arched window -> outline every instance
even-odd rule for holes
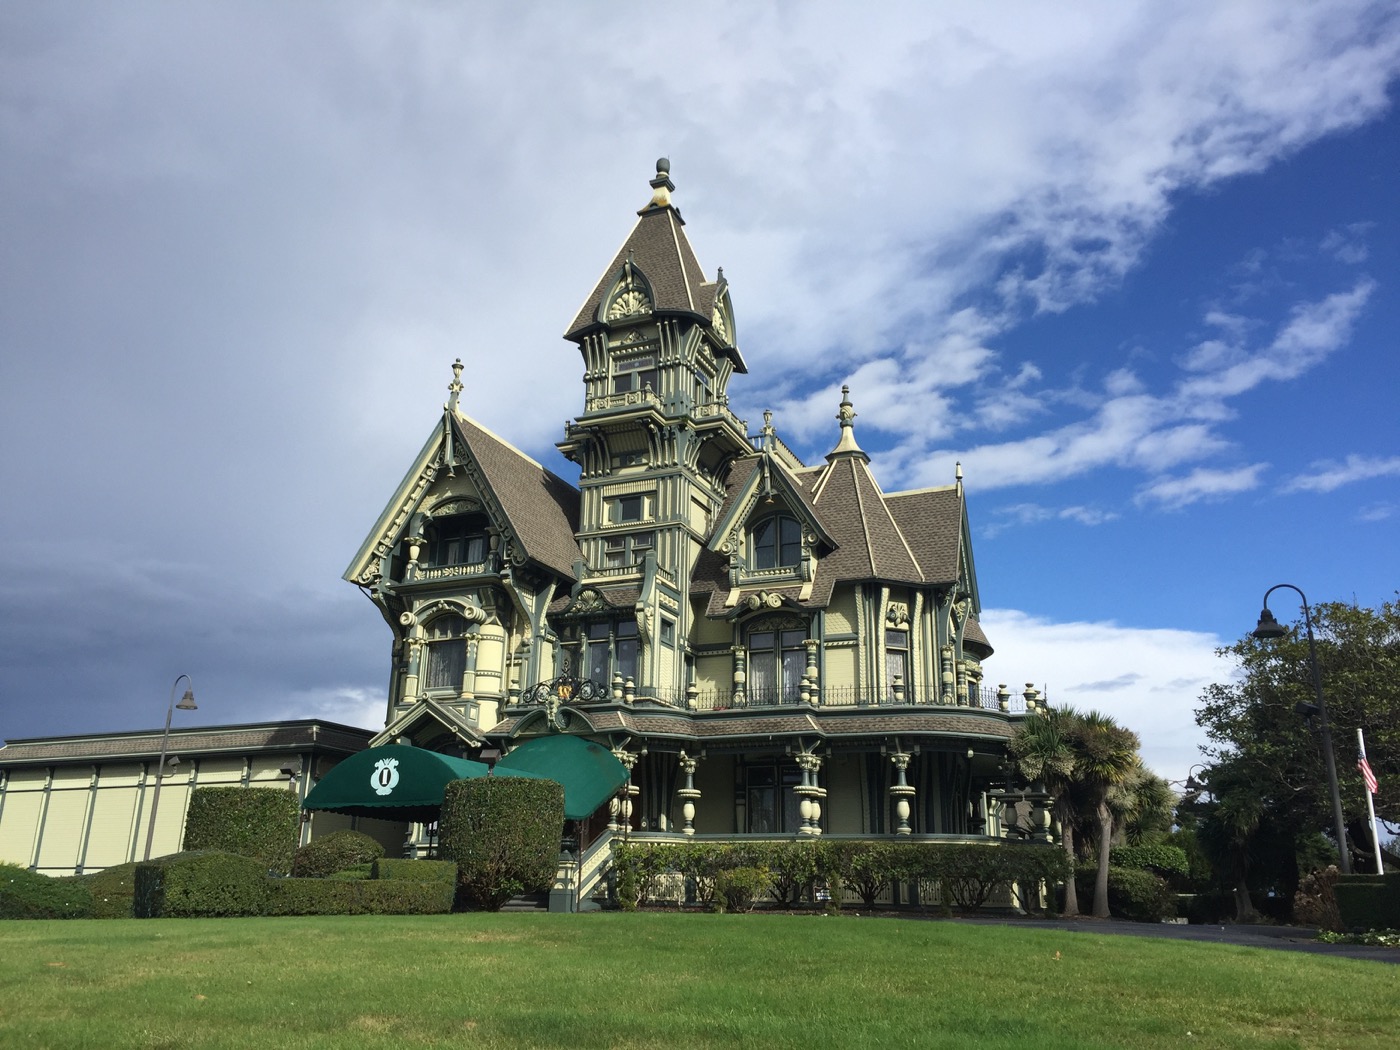
[[[447,517],[434,522],[427,529],[427,564],[436,567],[463,565],[477,565],[486,562],[489,550],[489,538],[487,532],[488,519],[482,514],[466,514]]]
[[[806,649],[807,629],[786,623],[782,624],[760,621],[750,628],[747,635],[748,663],[748,701],[753,704],[792,703],[799,701],[802,679],[806,671]]]
[[[425,627],[428,638],[426,688],[430,690],[446,690],[456,694],[461,691],[466,665],[466,639],[467,623],[464,617],[456,614],[445,614],[435,618]]]
[[[751,533],[752,567],[760,570],[799,565],[801,554],[801,527],[794,518],[784,515],[778,515],[766,519],[754,526]]]

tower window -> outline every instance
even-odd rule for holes
[[[891,687],[895,684],[896,676],[905,687],[909,684],[908,671],[908,654],[909,644],[907,631],[890,629],[885,631],[886,649],[886,684]]]
[[[616,359],[614,365],[613,388],[614,393],[639,391],[648,386],[654,392],[658,390],[659,378],[655,355],[649,354]]]
[[[606,568],[620,568],[641,563],[647,552],[654,547],[654,532],[644,532],[634,534],[610,536],[605,540],[604,561]]]
[[[436,617],[427,627],[428,644],[426,685],[429,690],[448,690],[454,693],[460,693],[466,668],[466,648],[465,641],[467,622],[461,615],[450,614]]]
[[[607,506],[609,523],[618,524],[642,521],[650,517],[650,497],[640,494],[617,497],[609,500]]]
[[[795,519],[784,515],[779,515],[767,519],[755,526],[751,534],[753,569],[769,569],[799,565],[801,554],[801,527]]]

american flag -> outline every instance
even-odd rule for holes
[[[1361,772],[1367,788],[1370,793],[1374,795],[1378,793],[1378,782],[1366,758],[1363,756],[1358,759],[1358,767]]]

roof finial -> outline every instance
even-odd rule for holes
[[[654,207],[664,207],[670,205],[670,192],[674,191],[675,187],[669,177],[670,163],[668,158],[663,157],[656,160],[656,177],[651,180],[650,184],[654,191],[650,204]]]
[[[865,455],[855,440],[853,429],[853,422],[856,417],[852,404],[849,398],[849,385],[842,385],[842,398],[837,417],[841,427],[841,435],[837,445],[830,455],[848,452],[858,453],[863,456]]]
[[[955,483],[957,492],[961,494],[963,487],[963,469],[959,460],[955,465]]]
[[[461,379],[464,365],[459,357],[452,364],[453,379],[449,385],[450,398],[445,408],[455,413],[458,408],[459,395],[464,388]]]

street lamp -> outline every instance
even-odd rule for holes
[[[1351,867],[1331,734],[1322,686],[1309,605],[1302,590],[1291,584],[1279,584],[1269,589],[1264,595],[1263,606],[1253,637],[1260,640],[1273,640],[1284,636],[1288,630],[1276,620],[1267,605],[1269,595],[1282,587],[1296,591],[1302,601],[1316,704],[1299,703],[1296,708],[1299,713],[1309,717],[1315,714],[1319,717],[1321,741],[1330,792],[1342,874],[1351,874]]]
[[[156,781],[152,799],[144,857],[145,862],[150,860],[153,838],[155,831],[158,805],[163,778],[171,724],[174,709],[189,710],[197,710],[192,687],[192,678],[186,674],[180,674],[173,684],[162,740],[160,754],[156,772]],[[187,688],[177,704],[175,698],[176,690],[181,680],[189,682]]]

